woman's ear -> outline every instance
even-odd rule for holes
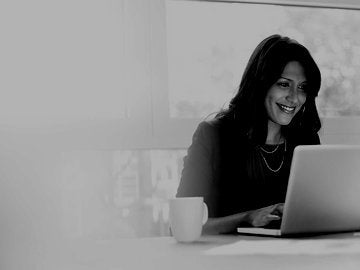
[[[306,107],[304,103],[301,109],[301,113],[304,114],[305,112]]]

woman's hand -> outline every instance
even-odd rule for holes
[[[281,220],[283,211],[283,203],[279,203],[270,206],[259,209],[253,210],[249,212],[248,213],[248,223],[253,226],[256,227],[262,227],[268,225],[270,222],[275,221]]]
[[[271,221],[280,221],[282,217],[283,207],[283,203],[276,204],[266,207],[259,209],[244,212],[222,217],[209,218],[207,222],[203,227],[203,234],[208,234],[231,233],[236,232],[237,227],[242,226],[247,226],[260,227],[268,225]]]

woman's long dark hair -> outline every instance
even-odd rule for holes
[[[307,49],[296,41],[292,39],[278,35],[272,35],[261,42],[256,48],[252,54],[244,71],[238,91],[231,101],[228,108],[219,112],[215,118],[227,119],[235,122],[234,125],[240,132],[248,137],[254,144],[262,144],[266,142],[268,118],[264,103],[266,95],[271,86],[279,79],[287,63],[291,61],[297,61],[303,66],[307,82],[307,96],[306,101],[302,108],[292,120],[290,124],[282,127],[282,133],[289,140],[296,140],[302,136],[308,136],[312,134],[316,134],[321,128],[321,124],[315,103],[315,98],[318,94],[321,82],[321,75],[318,67]]]
[[[302,144],[308,138],[314,137],[321,128],[321,124],[315,103],[315,98],[318,94],[321,83],[321,75],[318,67],[307,49],[296,41],[289,38],[278,35],[272,35],[261,42],[256,48],[251,56],[243,74],[238,91],[234,97],[230,102],[229,107],[219,112],[215,117],[222,122],[227,124],[235,134],[246,136],[249,140],[247,147],[247,165],[248,175],[250,179],[257,180],[265,179],[265,170],[260,158],[256,147],[266,142],[268,127],[268,117],[264,102],[268,91],[271,87],[280,77],[286,65],[291,61],[296,61],[300,63],[304,70],[307,82],[306,101],[301,109],[287,126],[282,126],[282,134],[286,139],[289,144],[295,145]]]

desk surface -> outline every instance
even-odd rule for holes
[[[68,242],[56,248],[48,248],[39,253],[36,269],[77,270],[92,270],[97,269],[101,270],[130,269],[165,270],[214,269],[310,269],[342,269],[360,269],[360,236],[353,234],[339,234],[319,237],[296,239],[276,239],[269,237],[253,237],[240,235],[204,236],[198,241],[190,244],[177,243],[172,237],[160,237],[150,238],[94,240],[85,239]]]

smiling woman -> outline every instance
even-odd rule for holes
[[[269,226],[275,221],[281,219],[283,202],[285,198],[291,162],[294,149],[297,145],[319,144],[318,132],[321,126],[314,100],[320,89],[321,76],[318,67],[307,49],[296,41],[279,35],[273,35],[260,42],[252,54],[243,74],[238,91],[231,100],[228,108],[221,110],[213,119],[202,122],[194,134],[192,143],[188,151],[177,196],[181,197],[202,196],[208,206],[210,218],[204,226],[205,233],[232,233],[238,226],[248,225],[259,227]]]

